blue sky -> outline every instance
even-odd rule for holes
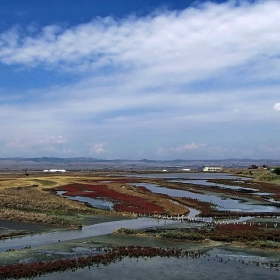
[[[117,0],[111,1],[91,0],[0,0],[0,157],[39,157],[46,156],[69,157],[91,157],[109,159],[171,159],[280,158],[280,1],[225,1],[207,2],[203,1]]]

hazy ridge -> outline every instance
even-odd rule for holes
[[[116,169],[114,170],[123,169],[160,169],[164,168],[173,169],[183,168],[198,169],[211,165],[216,166],[221,166],[227,168],[235,167],[246,168],[253,164],[260,166],[264,165],[275,166],[280,166],[280,160],[270,159],[234,159],[234,158],[218,160],[219,159],[207,160],[188,160],[184,159],[166,160],[155,160],[143,159],[139,160],[119,159],[110,160],[87,157],[60,158],[58,157],[47,157],[29,158],[17,157],[15,158],[0,158],[0,170],[39,170],[55,168],[62,168],[68,170],[85,170]]]

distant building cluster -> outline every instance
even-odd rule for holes
[[[223,170],[222,169],[222,167],[214,166],[207,166],[203,168],[203,171],[206,172],[215,172]]]
[[[67,171],[63,169],[59,170],[60,169],[54,169],[46,170],[48,169],[44,170],[43,171],[43,172],[48,173],[48,172],[51,173],[59,173],[57,172],[63,173]]]

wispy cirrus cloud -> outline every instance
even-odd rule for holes
[[[11,140],[6,144],[10,147],[15,147],[28,148],[38,146],[49,146],[53,145],[62,144],[66,142],[66,139],[62,136],[48,136],[46,137],[33,139],[25,141],[15,140]]]
[[[37,137],[33,139],[25,139],[27,138],[19,139],[7,139],[6,143],[2,147],[0,150],[3,156],[17,156],[20,154],[24,156],[36,156],[36,151],[43,151],[46,155],[51,156],[77,156],[77,152],[64,146],[67,141],[63,136],[47,136],[43,137]],[[9,154],[6,153],[10,150]]]
[[[180,152],[190,150],[195,150],[200,149],[206,146],[206,144],[197,144],[193,142],[193,143],[182,145],[184,146],[180,146],[173,148],[170,149],[173,151]]]
[[[192,143],[182,145],[175,147],[164,148],[162,147],[158,148],[157,153],[161,155],[164,155],[170,153],[174,153],[176,154],[189,151],[199,150],[203,150],[207,145],[208,144],[204,144],[196,143],[192,142]]]

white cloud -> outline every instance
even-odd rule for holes
[[[102,154],[108,151],[105,149],[106,143],[96,143],[90,144],[88,143],[84,145],[89,146],[89,151],[90,155],[97,154]]]
[[[21,134],[23,135],[19,134],[12,139],[5,140],[4,142],[2,138],[2,147],[0,150],[2,155],[7,157],[12,156],[22,156],[29,157],[38,156],[38,151],[41,156],[43,155],[46,156],[79,156],[80,154],[76,151],[72,149],[65,146],[68,141],[62,136],[51,136],[31,138],[27,135]]]
[[[70,153],[79,150],[83,155],[92,154],[117,154],[125,141],[134,143],[137,134],[140,139],[139,150],[145,152],[150,144],[150,151],[154,151],[158,146],[167,147],[158,149],[159,154],[211,152],[211,148],[202,143],[207,141],[213,125],[226,123],[230,129],[232,124],[251,124],[255,121],[262,122],[276,122],[271,106],[279,96],[280,63],[278,58],[280,54],[280,1],[261,1],[253,3],[231,1],[223,4],[210,3],[180,11],[161,11],[142,18],[132,17],[116,20],[109,17],[95,19],[91,22],[68,28],[53,25],[44,27],[40,32],[37,28],[28,28],[25,36],[21,30],[14,28],[0,35],[0,62],[3,64],[20,66],[19,71],[35,71],[42,68],[55,72],[59,71],[66,75],[74,75],[77,82],[49,87],[44,89],[20,90],[13,96],[1,89],[2,102],[0,106],[1,132],[0,141],[4,142],[3,138],[15,139],[11,145],[26,148],[56,148]],[[184,138],[184,130],[194,133],[201,132],[192,138],[195,142],[178,146],[165,138],[181,139],[182,143],[188,142],[188,138]],[[235,152],[222,148],[221,154],[229,155]],[[92,133],[96,143],[88,145],[91,141]],[[216,82],[218,86],[203,88]],[[279,102],[272,107],[279,111]],[[217,135],[217,139],[223,141],[224,136]],[[216,143],[212,145],[224,147],[223,143]],[[249,139],[244,136],[243,143]],[[110,151],[105,148],[109,145]]]
[[[208,145],[204,144],[197,144],[193,142],[189,144],[186,144],[175,147],[164,148],[162,147],[158,148],[157,153],[161,155],[164,155],[170,153],[179,153],[196,150],[202,150]]]
[[[39,138],[28,140],[18,140],[20,139],[15,140],[11,140],[7,142],[7,146],[12,147],[17,147],[23,149],[23,148],[38,147],[43,147],[55,145],[65,143],[66,141],[66,139],[62,136],[50,136],[43,138]]]
[[[6,144],[7,147],[10,148],[16,148],[17,150],[21,150],[25,148],[25,144],[24,144],[19,140],[9,140]]]
[[[197,144],[193,142],[194,143],[188,144],[184,144],[186,145],[175,147],[177,148],[173,148],[170,150],[174,151],[179,152],[190,150],[195,150],[200,149],[206,146],[206,144]]]
[[[51,67],[74,71],[80,70],[85,71],[102,67],[110,67],[139,70],[144,77],[154,77],[160,74],[162,79],[166,79],[172,82],[191,80],[205,75],[208,76],[221,69],[241,65],[260,59],[267,61],[273,61],[280,51],[280,21],[279,17],[280,5],[278,1],[257,2],[253,4],[244,3],[236,6],[234,1],[222,4],[214,4],[208,3],[197,8],[189,8],[180,12],[167,11],[163,13],[141,18],[128,18],[120,20],[115,20],[109,17],[105,18],[98,18],[89,23],[80,25],[67,29],[63,29],[59,26],[46,26],[37,36],[29,37],[20,36],[17,30],[13,29],[1,35],[0,56],[2,63],[13,64],[23,64],[29,66],[42,66]]]
[[[275,103],[274,107],[273,108],[274,110],[279,111],[280,111],[280,103]]]

